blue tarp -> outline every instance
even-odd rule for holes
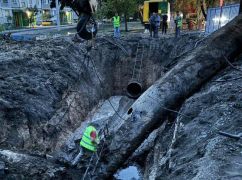
[[[232,4],[234,5],[223,6],[221,9],[220,7],[214,8],[210,8],[208,9],[207,18],[206,27],[205,31],[207,34],[211,33],[215,31],[226,24],[234,18],[239,14],[239,10],[240,4]]]
[[[30,41],[35,40],[35,36],[26,34],[12,34],[11,37],[12,40],[17,41]]]

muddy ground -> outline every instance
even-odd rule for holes
[[[132,74],[138,43],[143,44],[145,49],[141,77],[141,83],[144,91],[176,64],[182,55],[188,53],[202,42],[203,37],[198,35],[189,35],[176,39],[172,38],[152,39],[136,34],[117,42],[108,37],[101,37],[96,39],[96,47],[92,48],[86,43],[73,42],[69,36],[50,39],[42,41],[27,42],[1,42],[0,47],[0,120],[1,124],[0,131],[0,173],[3,177],[14,178],[21,178],[25,177],[32,178],[40,176],[47,179],[53,177],[58,178],[65,177],[75,179],[75,169],[71,174],[65,162],[58,164],[50,157],[62,154],[61,159],[67,161],[73,151],[70,147],[75,148],[70,140],[80,138],[80,133],[78,128],[82,128],[84,120],[89,120],[103,101],[112,96],[119,95],[126,96],[126,88]],[[216,133],[220,130],[236,134],[240,132],[241,106],[241,92],[242,84],[240,71],[229,67],[212,79],[187,100],[180,110],[181,115],[171,114],[169,122],[164,129],[158,128],[147,144],[131,157],[127,164],[137,163],[141,168],[145,179],[210,179],[241,178],[241,169],[239,161],[241,146],[239,141],[224,137]],[[164,161],[168,156],[175,125],[171,122],[179,119],[179,126],[176,140],[169,161]],[[117,110],[122,114],[134,100],[116,100],[121,103]],[[103,116],[101,121],[106,121],[107,111],[101,112]],[[241,57],[235,67],[241,68]],[[115,113],[110,116],[119,121]],[[116,127],[115,122],[112,128]]]

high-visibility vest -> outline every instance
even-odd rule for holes
[[[97,149],[97,144],[92,142],[91,137],[91,135],[90,137],[92,131],[95,131],[97,135],[97,132],[95,128],[96,127],[90,126],[88,126],[85,130],[81,140],[80,142],[80,146],[84,147],[89,150],[95,152]],[[96,136],[97,140],[99,140],[98,137],[98,135]]]
[[[182,18],[181,17],[177,17],[177,27],[182,27]]]
[[[120,17],[118,16],[116,17],[115,15],[113,18],[113,23],[114,27],[120,27]]]

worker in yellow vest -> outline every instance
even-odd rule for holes
[[[180,15],[179,11],[177,11],[177,15],[175,19],[176,28],[176,32],[175,36],[177,37],[180,36],[180,32],[182,27],[182,17]]]
[[[114,38],[120,38],[120,16],[119,18],[118,13],[115,13],[115,16],[113,18],[114,34]]]
[[[85,130],[81,140],[80,142],[80,146],[84,147],[84,148],[90,152],[90,151],[92,152],[96,152],[97,148],[97,146],[99,143],[99,139],[96,128],[94,126],[90,125],[85,129]]]
[[[91,124],[89,124],[86,128],[83,134],[82,138],[80,142],[80,147],[81,145],[82,149],[80,152],[73,161],[72,164],[73,166],[76,165],[79,161],[81,157],[82,157],[86,159],[90,158],[93,154],[94,153],[96,153],[97,149],[97,145],[98,145],[100,141],[98,135],[96,128]]]

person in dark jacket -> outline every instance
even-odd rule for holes
[[[163,14],[162,17],[162,34],[166,34],[167,32],[168,25],[167,22],[168,18],[167,14]]]
[[[151,16],[149,21],[150,23],[150,35],[152,38],[152,31],[153,33],[153,37],[158,38],[158,30],[160,26],[160,17],[157,13],[153,12],[152,16]]]

